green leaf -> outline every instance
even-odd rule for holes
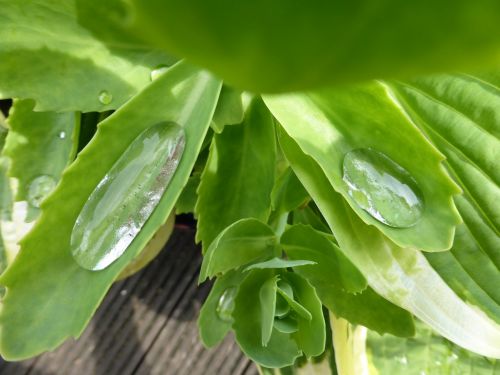
[[[232,224],[222,231],[209,247],[204,257],[200,272],[199,281],[200,283],[220,273],[223,273],[256,260],[271,258],[276,254],[277,237],[271,228],[257,219],[247,218],[249,219],[242,219]]]
[[[463,191],[463,195],[454,199],[464,222],[458,227],[453,246],[449,254],[426,256],[433,266],[462,299],[481,308],[493,319],[500,323],[500,292],[497,286],[500,282],[500,215],[497,208],[500,197],[500,174],[498,168],[500,157],[500,125],[498,121],[500,100],[499,89],[500,78],[498,74],[474,76],[462,75],[443,75],[419,79],[406,83],[395,84],[394,89],[405,108],[415,123],[447,157],[446,166]]]
[[[311,321],[312,317],[312,315],[307,309],[294,299],[295,296],[292,297],[291,295],[284,290],[282,288],[278,287],[277,291],[285,300],[293,311],[300,317],[308,321]]]
[[[146,86],[150,81],[151,70],[159,64],[172,64],[175,60],[163,52],[155,51],[133,41],[126,40],[106,45],[78,23],[76,16],[76,8],[75,1],[40,0],[27,2],[2,0],[0,4],[0,91],[0,98],[28,98],[36,100],[36,111],[98,111],[117,108]],[[103,22],[94,10],[92,19],[104,33],[109,26],[109,22]],[[107,99],[100,101],[99,97],[102,92],[107,93]]]
[[[273,328],[274,322],[276,303],[276,298],[278,277],[275,276],[264,282],[260,289],[259,294],[259,299],[261,307],[261,334],[262,346],[267,346],[271,337]]]
[[[389,76],[413,76],[431,71],[443,71],[481,65],[495,66],[500,46],[500,34],[498,30],[500,6],[497,2],[488,0],[472,3],[466,0],[410,2],[389,1],[375,4],[368,1],[354,3],[348,0],[300,2],[262,0],[244,4],[213,0],[209,1],[200,0],[185,2],[154,0],[147,2],[132,0],[134,11],[129,17],[136,21],[134,30],[167,50],[189,59],[195,63],[208,68],[227,81],[254,92],[287,91],[298,90],[333,83],[343,83]]]
[[[317,263],[309,260],[288,260],[275,257],[269,260],[253,264],[245,268],[244,271],[248,271],[254,269],[273,269],[286,268],[297,267],[307,265],[312,265]]]
[[[244,112],[241,92],[229,86],[224,85],[221,91],[221,94],[212,121],[212,127],[216,133],[221,133],[226,125],[231,125],[240,124],[244,119]]]
[[[299,347],[307,357],[319,356],[325,349],[325,324],[321,302],[318,297],[314,288],[303,278],[298,274],[287,272],[283,278],[292,285],[294,293],[294,297],[309,314],[310,318],[303,317],[300,313],[297,317],[298,325],[298,331],[292,334]]]
[[[207,347],[212,347],[221,342],[230,330],[232,325],[232,321],[226,320],[222,320],[218,315],[217,310],[220,299],[224,292],[230,288],[239,288],[239,285],[247,274],[235,271],[230,271],[225,274],[217,278],[211,290],[200,311],[198,322],[200,337],[203,343]]]
[[[198,192],[199,198],[195,209],[198,217],[197,240],[202,242],[205,250],[219,233],[230,224],[242,218],[251,217],[264,221],[269,217],[271,203],[270,198],[274,180],[275,156],[276,152],[274,127],[272,116],[259,98],[254,98],[250,104],[242,124],[226,128],[222,134],[215,135],[211,145],[209,159],[202,175]]]
[[[432,374],[472,374],[476,375],[497,374],[500,370],[499,362],[475,355],[460,348],[443,338],[434,334],[429,328],[419,323],[416,337],[405,339],[399,338],[388,335],[381,336],[369,331],[367,336],[366,347],[368,358],[375,371],[381,374],[406,374],[411,375]]]
[[[292,94],[277,96],[266,96],[265,102],[286,131],[298,144],[304,153],[312,157],[322,170],[335,190],[340,193],[365,223],[375,226],[399,246],[417,248],[427,251],[441,251],[451,248],[455,227],[460,221],[451,197],[460,191],[442,168],[441,162],[444,158],[426,139],[414,125],[389,90],[384,84],[377,82],[350,88],[329,89],[303,94]],[[355,149],[372,149],[385,154],[412,175],[423,195],[424,207],[422,215],[415,225],[405,228],[387,226],[364,210],[349,193],[349,185],[343,180],[342,165],[346,154]],[[392,211],[402,209],[394,204]]]
[[[262,321],[261,318],[261,305],[259,295],[260,288],[265,282],[274,276],[272,270],[253,270],[248,275],[240,286],[236,299],[235,308],[233,315],[234,319],[233,328],[235,332],[236,339],[242,351],[252,360],[261,365],[268,367],[283,367],[293,364],[295,360],[301,353],[296,344],[289,334],[285,334],[273,329],[270,339],[266,347],[262,346],[261,337],[257,332],[261,332]]]
[[[4,358],[11,360],[23,359],[54,348],[68,337],[79,336],[113,281],[127,265],[144,247],[150,238],[165,221],[187,180],[197,157],[215,107],[221,84],[208,74],[183,63],[179,63],[151,84],[147,88],[99,125],[98,132],[89,145],[81,152],[76,160],[66,171],[59,185],[49,199],[45,201],[42,213],[33,230],[23,239],[19,256],[0,280],[7,290],[0,315],[0,352]],[[87,271],[79,267],[70,254],[69,244],[73,225],[89,195],[125,149],[145,129],[164,120],[173,121],[184,127],[187,140],[182,160],[162,199],[141,231],[121,258],[105,270],[98,272]]]
[[[15,100],[11,109],[8,121],[10,129],[4,149],[2,154],[9,158],[9,165],[8,176],[17,180],[16,201],[25,201],[29,202],[27,221],[32,221],[38,216],[40,204],[58,183],[65,168],[73,159],[76,153],[78,132],[80,119],[79,115],[73,112],[60,113],[50,112],[33,112],[34,103],[30,100]]]
[[[305,259],[313,261],[315,265],[300,268],[294,271],[305,278],[318,290],[322,290],[322,294],[328,294],[328,291],[332,286],[350,292],[360,292],[365,289],[367,285],[366,280],[363,276],[346,257],[337,246],[320,233],[314,230],[312,227],[303,225],[294,225],[286,230],[281,237],[280,242],[285,252],[290,259]]]
[[[194,175],[190,176],[187,183],[177,201],[175,206],[177,215],[178,214],[194,213],[196,202],[198,198],[197,191],[200,181],[200,177],[199,173]]]
[[[283,132],[280,132],[280,142],[293,169],[320,209],[331,228],[340,248],[366,278],[370,286],[380,295],[414,314],[443,336],[463,347],[479,354],[496,358],[500,357],[499,345],[500,337],[500,326],[496,324],[483,313],[463,302],[446,284],[419,251],[409,248],[400,248],[385,237],[382,233],[372,226],[367,225],[356,215],[339,194],[334,191],[325,175],[315,161],[303,153],[295,142]]]
[[[291,211],[304,204],[308,201],[309,197],[306,191],[294,173],[291,168],[287,167],[283,173],[278,177],[271,195],[273,210],[282,213]]]

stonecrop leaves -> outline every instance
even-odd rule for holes
[[[428,251],[440,251],[449,249],[452,243],[455,225],[460,221],[451,197],[460,191],[446,173],[440,163],[444,158],[421,134],[395,100],[386,86],[380,82],[349,88],[335,88],[316,92],[268,96],[264,99],[271,111],[289,135],[299,144],[303,151],[317,162],[335,190],[339,192],[364,222],[373,225],[398,244]],[[398,175],[373,163],[360,167],[361,171],[352,171],[351,175],[366,173],[367,182],[356,190],[352,188],[353,181],[346,181],[346,158],[355,150],[372,150],[386,156],[379,156],[394,161],[410,175],[414,181],[410,184]],[[408,195],[412,185],[417,185],[422,195],[422,214],[412,225],[388,226],[384,219],[392,212],[413,210],[415,197]],[[349,163],[359,167],[363,160],[356,160]],[[369,181],[377,181],[376,186],[370,185]]]
[[[107,290],[123,268],[136,256],[159,227],[165,222],[189,176],[195,162],[215,108],[220,89],[220,83],[206,72],[200,71],[180,62],[166,74],[153,82],[130,102],[100,124],[96,136],[66,171],[54,194],[46,201],[36,227],[21,241],[21,252],[0,280],[7,289],[0,315],[0,352],[4,358],[13,360],[26,358],[54,348],[69,336],[79,336]],[[187,140],[183,157],[173,179],[150,218],[122,257],[106,270],[94,272],[83,269],[73,259],[70,252],[70,239],[75,221],[89,196],[116,160],[142,130],[166,120],[173,121],[184,128]]]
[[[198,281],[215,281],[198,319],[201,341],[209,347],[219,344],[230,331],[243,352],[262,368],[284,368],[283,373],[310,360],[317,363],[334,354],[340,373],[370,371],[389,372],[462,371],[462,358],[472,358],[474,371],[493,370],[497,364],[465,355],[465,350],[500,359],[500,118],[500,73],[446,74],[409,79],[419,73],[497,65],[500,54],[500,6],[496,0],[374,3],[343,0],[302,2],[275,0],[240,3],[215,0],[172,1],[70,0],[0,0],[0,98],[14,99],[7,119],[0,112],[0,273],[11,262],[0,278],[0,355],[9,360],[24,359],[54,348],[68,337],[80,335],[111,284],[152,260],[170,233],[175,213],[192,213],[198,221],[197,235],[204,257]],[[427,332],[429,328],[465,349],[459,349]],[[223,81],[176,57],[207,67]],[[447,355],[422,354],[423,345]]]
[[[116,109],[146,86],[150,81],[151,71],[160,64],[171,65],[176,60],[163,52],[155,51],[128,40],[108,45],[98,39],[88,30],[79,24],[77,19],[76,0],[59,1],[55,0],[13,1],[1,0],[0,8],[0,98],[9,98],[13,97],[36,100],[36,110],[53,111],[102,111],[108,109]],[[101,30],[107,29],[109,25],[93,13],[93,20],[100,23]]]

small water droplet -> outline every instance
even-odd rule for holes
[[[39,208],[42,202],[51,191],[55,188],[56,184],[56,180],[52,176],[46,175],[40,175],[32,180],[28,188],[28,202],[34,207]]]
[[[126,296],[128,292],[125,288],[124,290],[121,290],[120,295],[122,296]]]
[[[230,287],[225,290],[220,297],[216,308],[216,312],[218,317],[223,321],[228,322],[232,322],[232,314],[234,309],[235,299],[237,292],[237,287]]]
[[[422,215],[424,207],[423,196],[415,180],[406,170],[383,153],[370,149],[357,149],[347,153],[344,158],[343,165],[343,180],[347,185],[349,194],[358,205],[379,221],[389,226],[403,228],[410,227],[416,224]]]
[[[66,137],[66,132],[62,131],[60,133],[59,131],[58,137],[61,139],[65,139]]]
[[[160,65],[158,66],[152,70],[150,75],[151,81],[153,81],[160,77],[162,74],[166,72],[169,68],[167,65]]]
[[[111,103],[113,99],[113,96],[108,91],[104,90],[100,92],[98,98],[101,104],[102,103],[103,105],[107,105]]]
[[[406,356],[398,356],[397,358],[396,356],[396,361],[397,361],[402,364],[405,365],[408,363],[408,360]]]
[[[147,129],[138,135],[97,185],[79,214],[73,228],[70,247],[74,259],[83,268],[95,271],[104,269],[122,256],[154,211],[176,171],[184,152],[185,139],[183,127],[171,122],[162,122]]]

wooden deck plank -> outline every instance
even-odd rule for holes
[[[257,374],[256,367],[241,353],[230,334],[218,347],[208,350],[203,347],[198,336],[196,321],[200,308],[210,289],[210,285],[197,286],[198,273],[201,262],[200,250],[194,243],[194,230],[187,228],[177,228],[163,252],[145,269],[129,279],[116,283],[111,289],[86,330],[78,340],[69,340],[54,352],[41,355],[31,360],[13,363],[0,361],[0,375],[79,375],[83,374],[106,375],[136,375],[143,374],[180,375],[215,374],[219,375]]]

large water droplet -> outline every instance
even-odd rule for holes
[[[100,92],[98,98],[100,103],[104,105],[107,105],[111,103],[113,99],[113,96],[108,91],[104,90]]]
[[[56,184],[56,180],[52,176],[46,175],[40,175],[32,180],[28,188],[28,201],[33,207],[39,208],[42,202],[51,191],[55,188]]]
[[[420,218],[424,209],[423,196],[415,180],[406,170],[383,153],[370,149],[356,149],[346,154],[343,163],[343,179],[348,187],[348,193],[358,205],[379,221],[389,226],[405,228],[415,225]]]
[[[134,140],[99,183],[80,212],[73,229],[71,239],[71,251],[74,258],[79,265],[88,270],[102,270],[119,258],[129,246],[155,209],[172,178],[181,159],[185,144],[184,131],[178,124],[163,122],[147,129]]]
[[[216,309],[217,316],[223,321],[228,322],[232,322],[232,315],[235,305],[235,299],[237,292],[237,287],[230,287],[223,292],[218,301]]]
[[[170,68],[166,65],[159,65],[154,69],[152,70],[150,75],[151,81],[153,81],[159,77],[169,69]]]

